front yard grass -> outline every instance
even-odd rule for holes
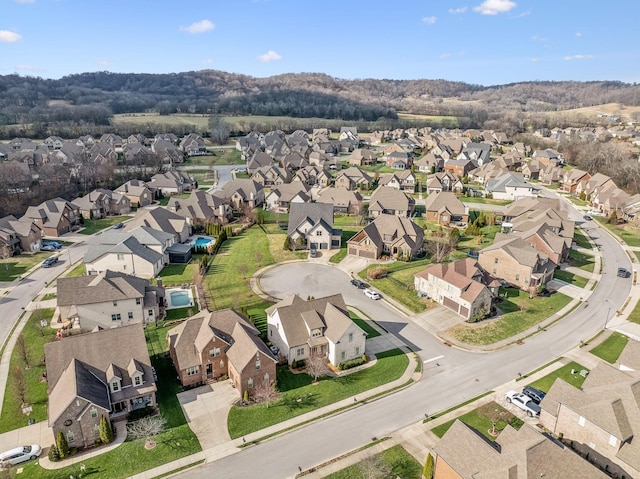
[[[594,272],[595,260],[594,256],[586,254],[576,250],[572,249],[569,251],[570,265],[584,270],[588,272]]]
[[[27,321],[21,334],[24,338],[30,367],[26,369],[26,365],[21,356],[17,344],[11,355],[2,411],[0,415],[0,433],[20,428],[27,425],[29,419],[33,419],[37,422],[47,420],[47,383],[41,379],[46,370],[44,363],[44,344],[55,340],[56,330],[49,327],[40,327],[40,321],[45,320],[49,321],[55,312],[53,308],[34,310]],[[17,393],[16,379],[13,373],[15,367],[23,373],[25,382],[25,396],[27,404],[32,407],[32,411],[28,417],[22,413],[21,403]]]
[[[489,433],[493,426],[492,418],[494,418],[496,431],[501,432],[509,424],[517,430],[524,424],[522,420],[494,401],[492,401],[469,412],[433,428],[431,430],[437,437],[442,438],[457,419],[465,424],[474,428],[489,440],[493,442],[496,438]]]
[[[591,249],[593,248],[591,244],[585,235],[582,231],[576,228],[574,231],[574,240],[579,247],[587,249]]]
[[[565,270],[557,269],[554,272],[554,279],[558,279],[565,282],[576,286],[580,288],[584,288],[589,280],[583,277],[570,272]]]
[[[496,305],[504,313],[499,316],[474,325],[460,324],[448,329],[445,333],[464,343],[478,345],[488,345],[514,336],[534,326],[561,309],[572,299],[561,293],[556,293],[548,297],[536,297],[529,299],[528,293],[520,290],[510,288],[506,291],[509,296]]]
[[[628,245],[634,247],[640,247],[640,228],[631,225],[627,223],[618,225],[614,225],[609,223],[607,218],[601,217],[595,217],[596,220],[603,226],[618,236]]]
[[[312,378],[305,373],[292,374],[287,366],[277,368],[278,387],[282,394],[279,400],[268,405],[260,404],[245,407],[233,406],[228,417],[229,435],[234,439],[317,409],[332,404],[341,400],[393,381],[401,377],[409,363],[407,355],[397,348],[378,354],[376,365],[338,378],[323,377],[313,386]]]
[[[598,345],[590,350],[591,353],[612,364],[616,362],[628,342],[628,337],[618,332],[613,332],[608,338]]]
[[[46,252],[37,252],[39,253],[27,254],[22,254],[5,259],[0,260],[0,282],[10,282],[25,274],[30,269],[36,265],[43,262],[48,257],[52,256],[52,253]]]
[[[83,276],[85,273],[85,266],[83,262],[81,262],[78,264],[65,275],[65,277],[76,277]]]
[[[479,197],[469,197],[462,195],[459,196],[460,201],[464,203],[487,204],[502,206],[510,205],[512,202],[511,200],[500,200],[490,199]]]
[[[133,217],[132,216],[120,215],[122,216],[109,216],[104,218],[98,219],[84,219],[84,227],[77,232],[80,234],[87,235],[91,235],[110,227],[117,223],[123,222]]]
[[[575,362],[571,362],[545,376],[529,384],[547,394],[557,377],[578,388],[580,389],[586,378],[579,374],[580,371],[586,369],[585,367]]]
[[[360,223],[360,216],[341,215],[339,216],[335,216],[334,221],[334,227],[342,230],[340,250],[333,255],[330,259],[330,262],[336,264],[343,260],[348,255],[347,244],[348,241],[366,225]]]
[[[349,316],[353,322],[367,333],[367,340],[381,335],[375,328],[370,325],[371,321],[362,319],[358,315],[351,311],[349,311]]]
[[[420,259],[409,262],[402,262],[398,261],[387,264],[375,264],[371,265],[359,272],[359,276],[364,280],[383,293],[397,301],[412,311],[416,313],[422,312],[428,308],[427,302],[418,296],[414,288],[414,278],[415,274],[425,269],[430,263],[430,259]],[[368,279],[367,272],[372,269],[378,267],[386,268],[388,272],[386,277],[379,279]]]
[[[627,320],[634,323],[640,324],[640,302],[638,302],[628,317]]]
[[[366,459],[376,470],[379,474],[383,470],[388,471],[387,475],[380,474],[374,477],[390,477],[408,479],[421,479],[422,475],[422,467],[420,463],[400,445],[396,445],[388,449],[372,456],[370,459]],[[371,478],[371,466],[363,466],[364,461],[358,463],[328,475],[324,479],[367,479]]]

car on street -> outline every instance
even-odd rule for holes
[[[630,274],[628,270],[624,268],[618,268],[617,271],[617,276],[622,278],[626,278],[631,275]]]
[[[111,227],[114,229],[120,229],[124,227],[124,223],[120,222],[116,223]]]
[[[51,246],[55,249],[61,249],[62,245],[61,243],[54,241],[45,241],[41,244],[44,246]]]
[[[41,454],[42,450],[39,445],[28,445],[14,448],[0,454],[0,464],[7,465],[15,465],[30,460],[34,460]]]
[[[537,404],[540,404],[546,395],[544,392],[538,389],[531,386],[527,386],[523,388],[523,394],[524,394]]]
[[[533,401],[530,397],[522,393],[512,390],[511,390],[506,393],[506,401],[516,406],[522,410],[530,417],[539,416],[541,410],[540,406]]]
[[[368,298],[375,300],[379,300],[381,297],[379,293],[370,289],[366,289],[365,288],[364,293]]]
[[[58,257],[54,256],[47,258],[43,261],[42,265],[44,268],[48,268],[54,265],[59,261]]]
[[[358,279],[352,279],[351,282],[351,284],[359,289],[364,289],[366,288],[366,284],[362,281]]]
[[[55,251],[55,247],[49,244],[45,244],[39,249],[42,251],[48,252],[52,252]]]
[[[591,221],[592,219],[593,218],[589,215],[585,215],[584,214],[583,219],[587,221]]]

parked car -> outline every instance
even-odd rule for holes
[[[47,258],[43,261],[42,266],[46,268],[50,267],[59,262],[58,257],[54,256]]]
[[[544,392],[538,389],[531,386],[527,386],[523,388],[523,394],[524,394],[537,404],[540,404],[546,395]]]
[[[592,219],[593,218],[589,215],[585,215],[584,214],[583,219],[587,221],[591,221]]]
[[[351,284],[359,289],[365,289],[367,285],[362,281],[358,279],[352,279],[351,282]]]
[[[380,294],[370,289],[366,289],[365,288],[364,293],[368,298],[375,300],[377,300],[381,298]]]
[[[513,404],[522,410],[526,412],[529,417],[539,416],[541,410],[540,406],[533,401],[530,397],[522,393],[518,393],[517,391],[511,390],[506,393],[506,401]]]
[[[624,268],[618,268],[617,271],[617,275],[618,277],[627,278],[629,275],[630,277],[630,272]]]
[[[61,243],[54,241],[45,241],[41,244],[44,246],[51,246],[55,249],[61,249],[62,245]]]
[[[4,464],[13,465],[21,463],[30,460],[34,460],[41,454],[42,450],[39,445],[29,445],[27,446],[20,446],[7,451],[0,454],[0,463]]]
[[[45,244],[39,249],[42,251],[48,252],[52,252],[55,251],[55,247],[49,244]]]
[[[318,255],[317,249],[310,249],[310,253],[309,254],[310,258],[316,258]]]
[[[120,229],[124,227],[124,223],[120,222],[116,223],[111,227],[114,229]]]

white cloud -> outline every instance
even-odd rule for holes
[[[15,66],[15,70],[22,71],[26,71],[39,72],[43,70],[41,68],[36,66],[23,64],[20,64]]]
[[[427,25],[432,25],[436,23],[437,19],[437,17],[433,16],[428,16],[430,17],[426,17],[422,18],[422,23],[426,24]]]
[[[439,57],[439,58],[444,59],[451,57],[451,53],[447,53],[449,52],[445,53],[442,53]]]
[[[447,11],[451,14],[461,14],[466,13],[467,9],[468,9],[467,6],[462,7],[456,8],[451,8]]]
[[[258,61],[262,63],[267,63],[271,61],[278,60],[279,60],[283,57],[271,49],[265,54],[261,55],[257,57]]]
[[[201,65],[209,65],[213,63],[213,60],[211,58],[207,58],[209,59],[206,59],[202,61],[201,60]]]
[[[529,60],[532,62],[537,62],[541,59],[537,57],[534,57]]]
[[[496,15],[500,13],[504,13],[509,11],[514,8],[517,4],[510,0],[485,0],[483,3],[476,7],[475,6],[473,10],[483,15]]]
[[[109,61],[107,60],[101,59],[103,60],[98,60],[94,63],[96,63],[96,65],[103,67],[108,67],[109,65]]]
[[[209,20],[205,19],[200,21],[192,23],[192,24],[186,27],[181,26],[179,30],[192,34],[198,34],[206,32],[215,29],[215,24]]]
[[[592,59],[594,55],[586,54],[576,54],[578,55],[566,56],[562,57],[565,61],[578,60]]]
[[[16,42],[22,39],[22,36],[18,33],[6,30],[0,30],[0,43],[9,43]]]
[[[531,37],[532,42],[533,41],[545,42],[549,39],[547,37],[541,36],[536,34]]]
[[[521,18],[530,15],[532,12],[531,8],[530,10],[525,11],[518,15],[517,14],[517,18]]]
[[[582,32],[576,32],[575,35],[577,37],[581,37],[583,36]]]
[[[15,3],[24,4],[36,3],[35,2],[35,0],[14,0]]]

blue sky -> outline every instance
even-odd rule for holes
[[[616,80],[640,83],[640,53],[637,21],[640,16],[640,0],[622,0],[606,2],[598,0],[309,0],[109,0],[0,0],[0,75],[13,73],[50,78],[90,71],[165,73],[212,69],[261,77],[284,73],[319,72],[342,78],[443,79],[486,85],[538,80]]]

